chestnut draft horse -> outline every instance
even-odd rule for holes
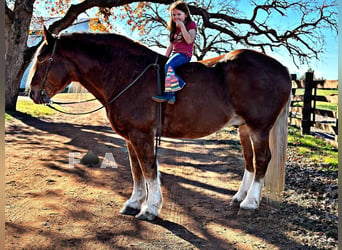
[[[162,69],[167,58],[132,40],[118,34],[96,34],[78,33],[55,36],[44,30],[45,40],[37,50],[28,81],[30,85],[30,96],[36,104],[49,103],[51,98],[73,81],[79,82],[103,104],[110,102],[106,107],[107,116],[114,131],[126,140],[134,184],[132,194],[120,212],[124,214],[135,215],[137,219],[152,220],[157,216],[162,204],[162,196],[157,163],[154,150],[158,104],[151,99],[157,92],[156,70],[152,67],[146,68],[157,60]],[[274,59],[257,52],[249,50],[237,50],[213,59],[201,62],[194,62],[181,66],[177,71],[187,84],[178,94],[175,105],[162,104],[161,135],[165,137],[194,139],[206,136],[228,125],[238,126],[245,162],[245,170],[240,188],[233,198],[231,204],[242,209],[253,210],[258,209],[261,197],[261,192],[267,167],[271,161],[270,169],[281,169],[285,164],[285,151],[287,144],[287,113],[291,87],[290,77],[287,69]],[[134,85],[112,103],[113,99],[145,70],[145,72]],[[271,178],[278,185],[282,185],[282,180]],[[162,71],[161,78],[166,77]]]

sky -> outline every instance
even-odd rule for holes
[[[320,54],[319,60],[315,59],[310,60],[309,64],[304,64],[296,66],[293,62],[291,58],[289,58],[289,54],[278,52],[269,54],[278,60],[283,64],[289,68],[290,73],[295,73],[299,76],[303,75],[309,68],[313,69],[315,73],[315,77],[321,77],[325,79],[332,80],[338,79],[338,36],[328,29],[322,31],[325,38],[325,46],[324,53]],[[292,11],[294,12],[288,12],[288,16],[282,17],[279,15],[274,15],[274,19],[272,21],[278,25],[280,29],[286,27],[292,28],[297,26],[299,24],[294,22],[294,20],[298,20],[298,12]],[[234,0],[236,7],[242,11],[247,17],[251,17],[253,8],[249,2],[249,0]],[[315,0],[310,2],[321,3],[326,0]],[[332,0],[327,0],[326,3],[332,2]],[[268,15],[264,11],[265,16]],[[264,12],[260,12],[261,14]]]
[[[289,55],[285,52],[278,51],[269,55],[275,58],[287,67],[289,68],[290,73],[295,74],[299,77],[303,75],[311,67],[315,72],[315,76],[330,80],[334,80],[338,79],[338,37],[329,30],[324,31],[325,41],[325,50],[323,54],[321,54],[319,60],[311,59],[309,65],[305,64],[297,66],[293,63]],[[246,17],[250,17],[253,9],[252,5],[249,2],[249,0],[231,0],[232,6],[236,6]],[[277,24],[281,23],[281,27],[293,27],[295,18],[298,13],[292,12],[294,13],[289,13],[289,16],[285,17],[276,16],[274,20]],[[137,35],[133,35],[129,32],[124,32],[130,28],[128,28],[121,22],[119,24],[118,31],[125,35],[130,36],[134,39],[138,39],[140,37]],[[80,15],[80,18],[88,18],[94,14],[95,12],[94,8],[93,10],[87,11],[87,15]],[[236,44],[234,49],[244,48],[243,45]],[[40,12],[44,14],[44,6],[40,6]],[[161,53],[164,54],[164,50],[157,50]],[[220,0],[212,0],[215,2],[219,3]],[[315,2],[320,2],[324,0],[315,0]],[[78,2],[80,0],[74,0],[74,2]]]

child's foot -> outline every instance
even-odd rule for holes
[[[175,93],[173,92],[167,92],[162,95],[157,96],[153,96],[152,99],[153,100],[157,102],[168,102],[170,104],[174,104],[176,99],[175,98]]]

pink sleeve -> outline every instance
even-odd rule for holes
[[[195,29],[196,31],[197,27],[197,26],[195,22],[193,21],[191,21],[187,26],[187,30]]]

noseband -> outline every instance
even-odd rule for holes
[[[46,69],[42,84],[41,83],[41,88],[39,92],[41,96],[47,95],[47,92],[45,88],[46,83],[48,74],[51,68],[52,64],[54,60],[55,50],[56,52],[57,40],[60,38],[58,37],[57,37],[54,42],[53,49],[51,53],[51,55],[48,59],[48,63],[49,63]]]

